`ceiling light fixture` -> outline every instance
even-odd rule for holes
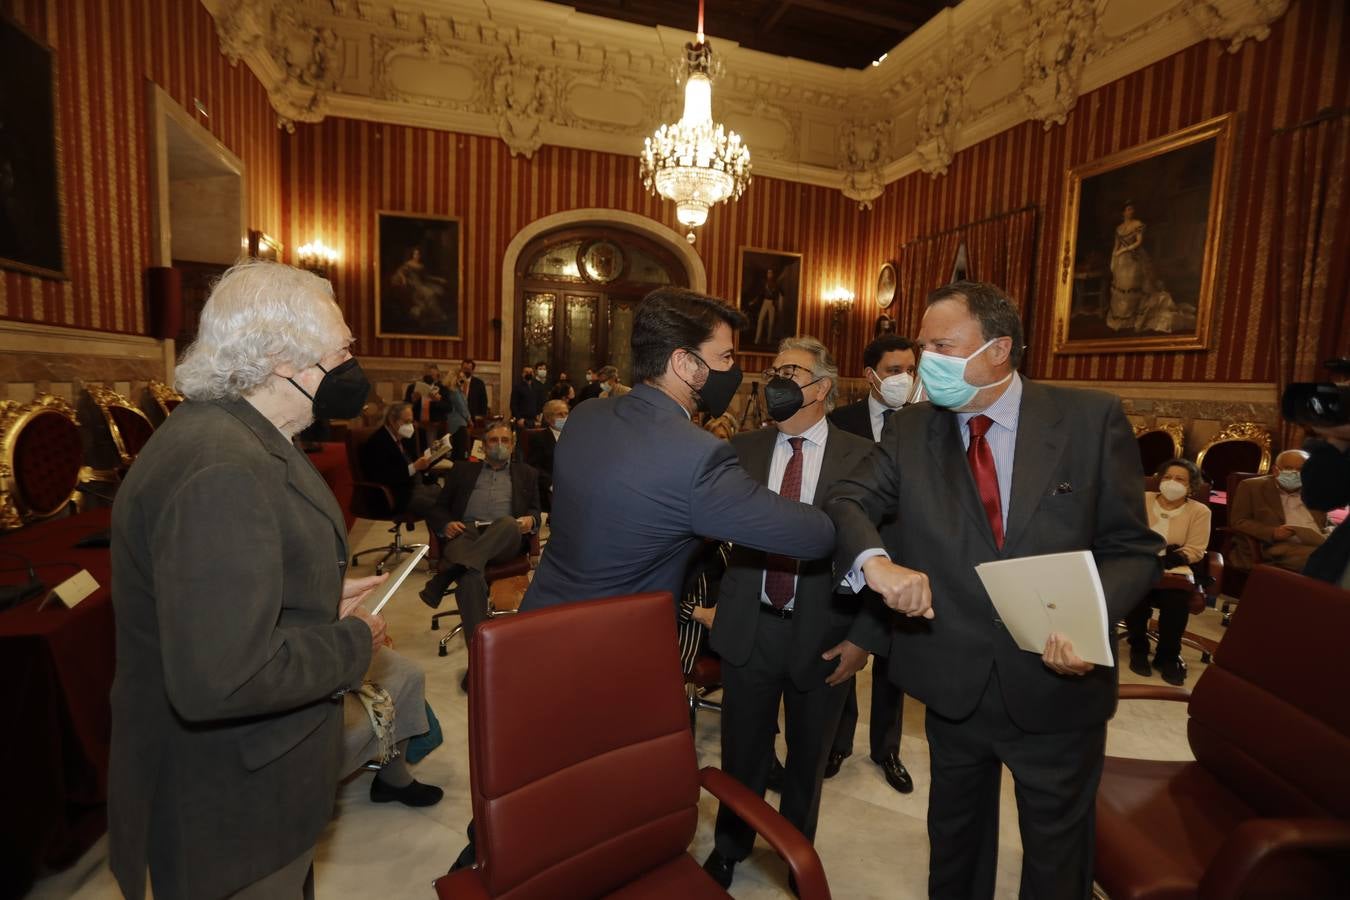
[[[699,0],[699,17],[696,43],[686,45],[681,73],[685,80],[683,115],[678,122],[662,125],[645,141],[641,157],[641,173],[647,189],[676,203],[678,221],[689,229],[686,237],[691,244],[695,239],[694,229],[705,223],[710,208],[719,202],[738,199],[750,181],[750,153],[738,134],[713,121],[711,110],[712,81],[715,71],[711,48],[703,33],[703,0]]]

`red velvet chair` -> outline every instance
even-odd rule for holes
[[[435,882],[439,898],[535,900],[606,898],[682,900],[728,896],[687,852],[698,821],[699,785],[729,805],[787,860],[804,900],[823,900],[830,896],[821,862],[809,842],[765,802],[718,769],[697,767],[693,737],[688,725],[670,594],[655,593],[568,604],[482,623],[470,652],[469,745],[477,859],[475,867],[455,871]]]
[[[1261,565],[1252,572],[1244,601],[1208,669],[1199,678],[1193,691],[1154,685],[1122,685],[1121,699],[1189,700],[1188,736],[1194,762],[1107,757],[1097,799],[1095,879],[1113,900],[1350,897],[1350,707],[1343,688],[1350,680],[1350,662],[1340,646],[1350,629],[1350,591],[1271,567]]]
[[[77,416],[66,400],[52,395],[41,395],[29,404],[0,400],[0,530],[12,530],[57,515],[76,499],[84,455]]]

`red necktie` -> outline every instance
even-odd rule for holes
[[[1003,548],[1004,538],[1000,493],[997,472],[992,452],[985,436],[993,422],[987,415],[976,415],[968,421],[969,439],[967,457],[976,486],[998,548]]]
[[[795,582],[797,571],[797,560],[774,554],[766,554],[765,592],[774,609],[782,609],[795,596]],[[803,437],[789,438],[792,454],[783,473],[779,495],[788,500],[800,500],[803,455],[802,450]]]

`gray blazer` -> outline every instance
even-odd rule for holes
[[[369,627],[357,619],[337,619],[347,548],[343,516],[331,492],[312,464],[249,403],[243,401],[182,404],[148,442],[120,488],[113,511],[111,554],[117,666],[111,697],[112,737],[109,776],[110,865],[126,897],[142,898],[147,864],[157,900],[224,897],[286,864],[314,845],[332,814],[341,761],[342,691],[358,687],[371,658]]]
[[[791,676],[798,690],[820,689],[839,663],[822,659],[823,652],[846,638],[870,651],[884,652],[890,644],[856,622],[861,598],[836,594],[829,556],[801,563],[793,606]],[[728,568],[722,579],[710,645],[728,664],[745,665],[750,658],[761,617],[759,610],[766,553],[737,545],[731,552]],[[812,506],[822,507],[831,484],[848,473],[873,450],[874,444],[830,424]],[[735,435],[730,442],[744,468],[758,483],[767,484],[778,429],[770,427]]]
[[[627,394],[599,404],[580,404],[573,410],[555,450],[551,536],[521,607],[522,611],[567,602],[648,591],[667,591],[679,598],[687,567],[706,537],[776,552],[799,559],[828,555],[833,544],[833,528],[826,514],[808,505],[781,498],[753,480],[738,464],[731,446],[692,424],[677,402],[655,387],[642,383]]]
[[[1160,537],[1148,528],[1143,509],[1142,475],[1136,442],[1117,398],[1105,393],[1040,385],[1024,379],[1004,548],[996,547],[966,459],[956,414],[925,403],[907,406],[891,418],[874,453],[834,487],[826,506],[837,527],[836,569],[842,576],[862,550],[883,545],[897,564],[925,572],[930,579],[935,617],[932,621],[892,616],[891,679],[942,716],[959,720],[973,711],[996,664],[1007,710],[1017,726],[1032,733],[1077,730],[1100,724],[1114,713],[1117,694],[1117,669],[1098,665],[1084,677],[1056,675],[1036,655],[1019,649],[999,619],[973,567],[984,561],[1087,549],[1095,555],[1111,621],[1118,621],[1139,602],[1159,574]],[[875,524],[890,512],[897,517],[878,534]]]

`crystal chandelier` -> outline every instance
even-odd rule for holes
[[[711,111],[713,63],[711,49],[703,33],[703,4],[700,0],[697,42],[685,45],[683,65],[685,80],[684,112],[679,122],[661,125],[645,142],[641,157],[641,172],[646,189],[676,202],[678,221],[689,229],[686,237],[691,244],[695,239],[694,229],[705,223],[710,207],[725,200],[739,198],[750,181],[750,153],[738,134],[713,121]]]

